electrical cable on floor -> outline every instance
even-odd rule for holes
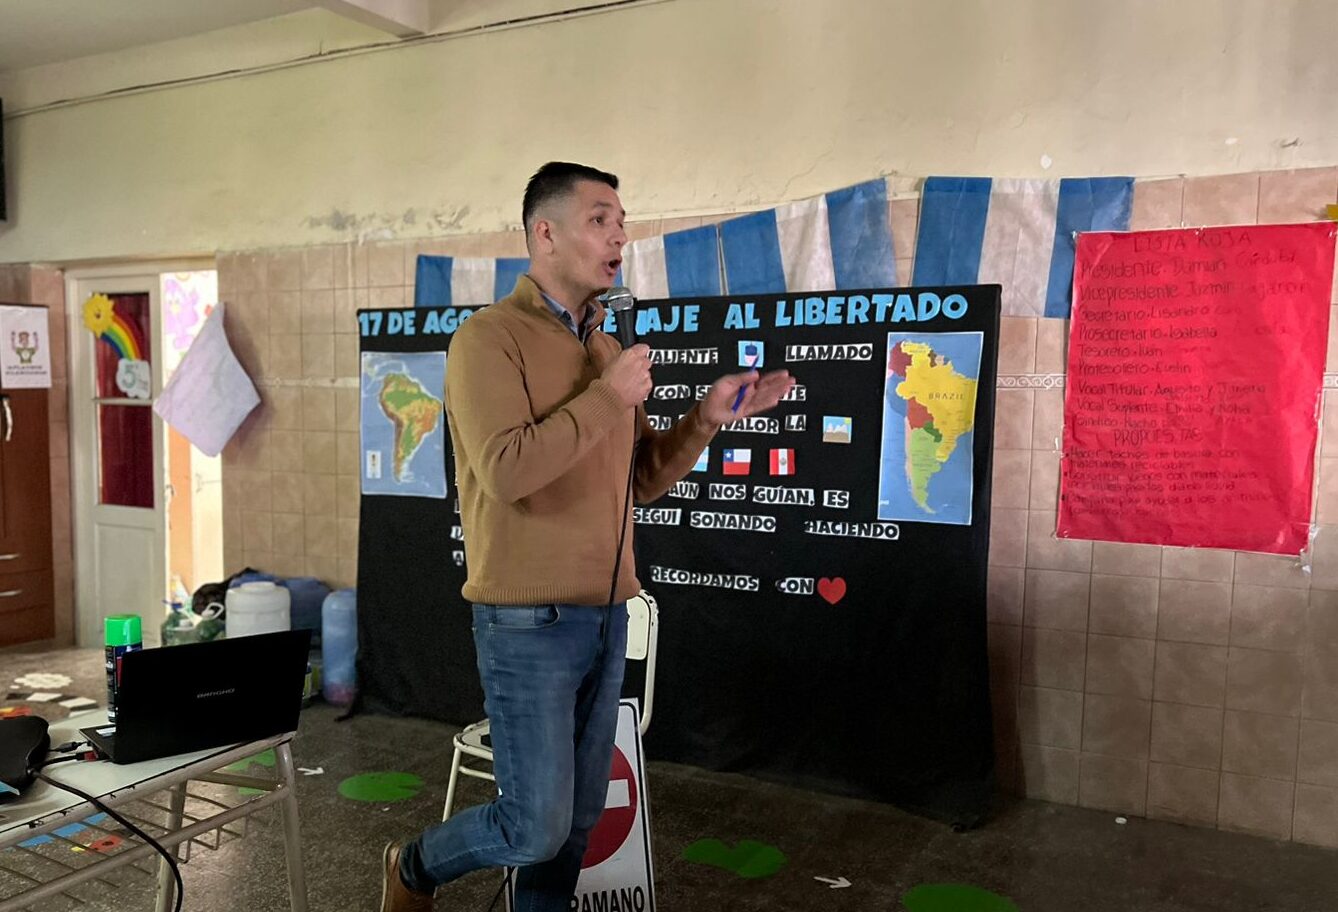
[[[177,860],[156,840],[99,799],[71,785],[51,778],[41,772],[42,767],[55,763],[85,758],[81,755],[70,756],[48,761],[29,771],[33,776],[54,787],[72,793],[90,803],[117,821],[157,851],[167,862],[175,878],[176,894],[173,912],[181,912],[184,895],[184,886]]]

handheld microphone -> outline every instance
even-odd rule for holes
[[[630,290],[623,286],[612,286],[599,299],[616,314],[617,334],[622,347],[625,352],[637,343],[634,322],[635,298]],[[639,418],[634,409],[633,418],[633,445],[623,503],[622,518],[610,585],[608,607],[612,607],[614,600],[628,526],[628,514],[632,499],[634,474],[639,433]]]
[[[616,315],[617,332],[619,340],[624,350],[629,349],[637,343],[634,322],[635,298],[630,290],[623,286],[614,286],[602,295],[601,299]]]

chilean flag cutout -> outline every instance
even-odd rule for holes
[[[723,456],[723,474],[728,476],[733,475],[750,475],[751,461],[751,449],[725,449]]]
[[[775,476],[789,476],[795,474],[795,449],[771,449],[770,454],[770,475]]]

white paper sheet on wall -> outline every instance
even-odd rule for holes
[[[229,347],[223,325],[224,304],[220,302],[212,311],[172,377],[153,406],[155,412],[208,456],[217,456],[245,418],[261,401],[253,383]]]
[[[30,388],[49,388],[51,384],[49,314],[45,307],[0,306],[0,387],[11,389]]]

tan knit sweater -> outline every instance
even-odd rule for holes
[[[634,430],[640,437],[634,481],[634,501],[647,502],[658,498],[689,471],[718,428],[703,421],[696,406],[667,432],[655,432],[645,420],[644,410],[627,408],[599,375],[620,350],[619,342],[597,329],[590,332],[584,345],[547,307],[534,281],[523,275],[511,295],[471,316],[455,333],[448,353],[446,407],[453,444],[468,574],[462,595],[470,601],[491,604],[606,604],[613,570]],[[634,565],[630,510],[615,599],[624,600],[640,590]]]

